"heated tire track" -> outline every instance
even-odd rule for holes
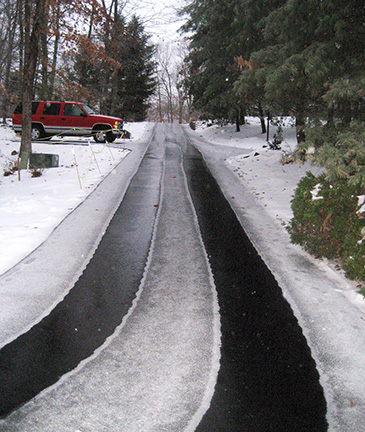
[[[163,161],[163,153],[159,152],[157,143],[152,143],[143,160],[139,170],[133,178],[122,202],[111,221],[91,261],[71,291],[65,298],[51,313],[32,329],[1,349],[0,354],[0,416],[4,416],[21,404],[29,400],[45,388],[53,384],[64,374],[75,368],[81,360],[90,356],[98,348],[120,323],[130,307],[142,277],[151,239],[152,231],[158,205]]]
[[[122,432],[148,432],[166,430],[170,432],[193,431],[209,405],[214,388],[219,362],[219,317],[214,284],[181,164],[181,151],[170,131],[164,140],[166,148],[161,196],[154,227],[151,245],[144,273],[136,298],[124,321],[95,355],[83,362],[80,367],[6,418],[0,430],[12,431],[53,432],[68,432],[72,430],[91,432],[106,430]]]
[[[250,242],[216,182],[206,167],[199,152],[187,145],[185,159],[185,167],[190,188],[218,293],[222,330],[222,348],[221,367],[211,407],[198,427],[196,432],[269,432],[323,432],[327,430],[326,403],[316,367],[301,329],[278,284]]]

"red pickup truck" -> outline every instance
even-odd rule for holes
[[[111,142],[123,135],[123,120],[120,118],[94,114],[92,109],[83,103],[73,102],[47,101],[32,101],[32,140],[47,139],[55,135],[62,136],[93,136],[96,142],[101,143],[106,141]],[[20,103],[15,110],[12,119],[14,132],[21,133],[22,127],[22,107]]]

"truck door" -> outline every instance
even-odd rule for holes
[[[63,114],[61,117],[61,121],[64,128],[66,133],[68,132],[73,135],[84,135],[90,132],[90,127],[88,119],[88,115],[84,112],[78,104],[74,103],[65,103],[64,108]]]

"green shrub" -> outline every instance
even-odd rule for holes
[[[332,259],[340,259],[347,276],[352,279],[365,280],[365,240],[362,231],[365,225],[364,213],[359,212],[359,201],[358,197],[361,193],[361,187],[351,186],[344,180],[328,181],[324,174],[316,177],[311,173],[307,173],[299,183],[292,201],[293,218],[288,229],[293,243],[300,244],[312,255]]]
[[[365,187],[365,122],[359,122],[353,121],[350,125],[344,128],[339,125],[326,125],[307,127],[306,132],[306,140],[298,145],[293,156],[300,160],[306,160],[310,159],[314,165],[325,167],[327,171],[327,176],[331,181],[346,180],[351,185],[364,189]],[[309,153],[309,149],[315,150]]]

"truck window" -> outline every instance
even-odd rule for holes
[[[35,115],[37,111],[39,104],[39,102],[32,101],[32,115]],[[22,103],[19,103],[15,109],[14,114],[22,114]]]
[[[59,115],[61,106],[61,103],[56,103],[48,102],[44,104],[43,113],[43,115]]]
[[[84,110],[90,115],[94,115],[95,113],[91,108],[84,104],[83,107]]]
[[[32,102],[32,115],[35,115],[37,111],[39,104],[39,102]]]
[[[80,116],[84,113],[83,112],[79,106],[75,104],[65,104],[64,111],[64,115],[67,116]]]

